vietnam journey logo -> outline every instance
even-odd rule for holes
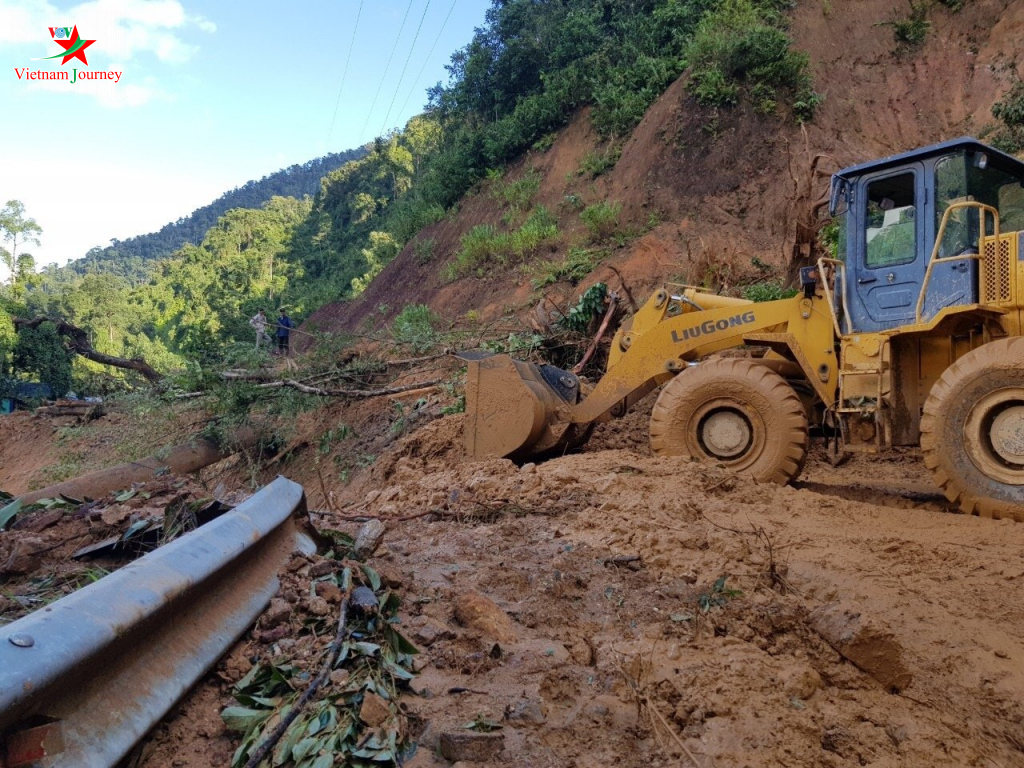
[[[52,41],[62,48],[62,52],[49,56],[34,59],[35,61],[59,59],[62,67],[70,61],[75,60],[80,61],[84,66],[89,66],[85,51],[97,41],[81,38],[76,24],[74,27],[47,27]],[[69,74],[67,69],[55,70],[15,68],[15,72],[19,80],[52,80],[65,81],[74,84],[80,81],[101,80],[111,80],[115,83],[119,82],[123,71],[91,71],[72,67]]]

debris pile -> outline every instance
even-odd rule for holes
[[[83,500],[66,497],[43,499],[27,505],[0,491],[0,590],[0,624],[6,624],[97,580],[111,571],[168,542],[229,510],[229,505],[211,498],[209,493],[193,480],[167,476],[94,500]]]

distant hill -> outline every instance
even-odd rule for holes
[[[324,176],[349,162],[360,159],[368,153],[365,146],[343,152],[334,153],[286,168],[227,192],[210,204],[197,209],[190,214],[164,226],[159,231],[122,240],[112,239],[110,247],[93,248],[82,258],[69,262],[66,267],[68,271],[82,275],[97,272],[119,275],[133,281],[141,280],[146,276],[150,262],[170,255],[187,243],[198,244],[218,219],[229,210],[237,208],[257,209],[275,196],[300,198],[317,193]]]

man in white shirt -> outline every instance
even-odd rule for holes
[[[251,318],[249,324],[256,330],[256,339],[255,348],[258,350],[262,341],[266,341],[269,346],[272,342],[266,331],[267,323],[267,319],[265,315],[265,310],[261,308],[256,315]]]

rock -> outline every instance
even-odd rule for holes
[[[287,624],[281,624],[267,631],[263,632],[258,635],[258,641],[264,644],[270,644],[282,640],[290,634],[292,628]]]
[[[491,600],[483,595],[476,592],[470,592],[461,595],[456,599],[455,610],[455,617],[462,625],[474,629],[491,638],[500,642],[515,642],[517,634],[510,618]]]
[[[323,560],[312,565],[309,572],[309,576],[312,578],[318,578],[333,573],[335,569],[335,564],[329,560]]]
[[[357,535],[353,548],[353,553],[357,559],[364,560],[372,556],[382,543],[386,530],[384,523],[379,520],[370,520],[361,527]]]
[[[132,513],[131,509],[125,505],[115,504],[103,510],[101,514],[101,518],[102,522],[108,525],[118,525],[122,523],[130,517]]]
[[[788,697],[803,700],[809,699],[815,691],[822,687],[822,681],[820,675],[813,669],[805,665],[798,665],[787,670],[780,676],[784,692]]]
[[[909,686],[913,677],[903,661],[902,649],[892,632],[879,622],[838,603],[831,603],[811,611],[809,625],[841,655],[863,671],[873,677],[888,690],[899,691]]]
[[[504,715],[505,719],[511,722],[531,724],[543,724],[546,720],[545,716],[540,705],[536,700],[523,698],[512,704],[507,705],[504,711]]]
[[[322,598],[332,604],[337,604],[341,602],[343,595],[342,591],[336,584],[329,582],[318,582],[315,587],[316,595]]]
[[[391,712],[385,700],[375,693],[367,691],[364,695],[363,701],[359,713],[360,720],[367,725],[371,727],[377,727],[391,717]]]
[[[23,530],[38,533],[55,524],[62,520],[65,514],[63,510],[59,509],[52,509],[35,516],[25,521],[25,523],[18,526],[18,530]]]
[[[369,616],[376,613],[379,608],[379,603],[376,595],[371,588],[360,586],[353,589],[350,599],[350,606],[355,613]]]
[[[837,725],[826,728],[822,733],[821,742],[821,746],[823,750],[835,753],[841,757],[852,757],[856,744],[856,739],[850,730],[841,725]]]
[[[286,601],[275,597],[271,602],[270,606],[263,616],[262,625],[265,628],[271,628],[277,625],[288,622],[292,613],[292,606]]]
[[[343,688],[348,682],[350,677],[348,670],[340,669],[336,669],[330,673],[330,680],[332,684]]]
[[[453,640],[457,634],[448,627],[440,622],[428,618],[423,626],[419,627],[414,634],[414,639],[426,647],[429,647],[439,640]]]
[[[0,573],[22,574],[31,573],[39,569],[42,563],[42,556],[48,545],[48,541],[45,537],[27,535],[20,537],[15,541],[6,564],[0,569]]]
[[[316,596],[309,599],[308,606],[310,613],[317,616],[326,616],[330,611],[330,605],[324,598]]]
[[[440,751],[443,757],[453,762],[463,761],[476,762],[484,762],[497,758],[500,754],[504,747],[504,734],[500,731],[484,733],[466,729],[466,730],[443,732],[440,737]]]

